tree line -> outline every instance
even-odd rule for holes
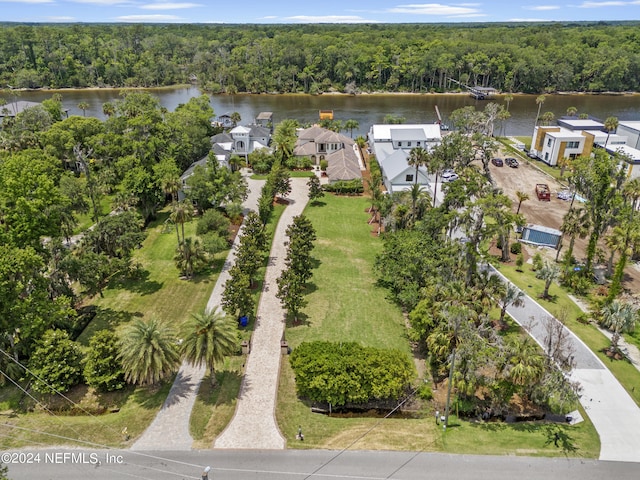
[[[470,85],[491,86],[507,92],[541,93],[548,91],[640,91],[640,55],[636,49],[640,39],[636,22],[592,23],[571,23],[324,25],[5,25],[0,30],[0,84],[17,88],[116,87],[152,87],[180,84],[197,80],[206,91],[213,93],[321,92],[338,91],[353,93],[363,91],[442,92],[459,88],[451,79]]]

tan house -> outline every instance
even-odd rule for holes
[[[361,172],[364,168],[360,157],[358,148],[353,139],[316,125],[307,129],[300,131],[294,148],[293,155],[299,157],[309,157],[315,165],[319,167],[321,160],[326,160],[328,166],[326,171],[329,182],[362,178]]]

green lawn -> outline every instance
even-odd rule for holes
[[[367,449],[447,452],[477,454],[598,457],[599,443],[597,434],[588,420],[576,427],[532,422],[513,424],[480,424],[452,417],[450,430],[445,433],[434,422],[432,404],[418,404],[414,410],[387,419],[354,415],[332,416],[312,413],[309,405],[297,399],[293,372],[286,357],[281,366],[277,411],[277,421],[291,448]],[[387,299],[386,291],[375,286],[375,278],[372,267],[375,256],[381,249],[382,240],[372,234],[365,209],[370,205],[368,199],[361,197],[337,197],[329,195],[323,198],[321,206],[308,206],[304,213],[312,220],[319,236],[313,254],[320,264],[314,271],[304,319],[299,325],[288,325],[286,336],[292,347],[304,341],[322,340],[339,341],[355,341],[376,347],[395,348],[410,352],[402,312]],[[557,448],[550,439],[557,430],[563,443]],[[295,440],[298,425],[302,425],[305,442]]]
[[[164,223],[169,214],[168,207],[158,213],[158,219],[150,224],[146,230],[147,236],[142,247],[134,253],[134,260],[141,264],[144,276],[138,280],[127,280],[106,289],[103,297],[96,296],[91,303],[98,307],[98,314],[77,340],[86,345],[90,337],[98,330],[117,328],[136,317],[147,319],[152,317],[169,322],[176,327],[182,324],[191,314],[202,311],[205,307],[228,251],[221,252],[216,255],[210,269],[190,280],[181,280],[173,259],[177,243],[175,228],[165,228]],[[197,219],[185,224],[185,236],[194,235]]]
[[[319,265],[314,269],[307,297],[308,305],[304,310],[300,324],[287,329],[287,339],[293,348],[303,341],[324,340],[337,342],[344,341],[356,341],[369,346],[400,349],[408,353],[409,347],[406,338],[406,329],[400,308],[387,300],[387,291],[376,286],[372,268],[376,254],[381,251],[382,244],[379,238],[371,234],[372,227],[367,224],[369,216],[365,211],[371,202],[365,197],[345,197],[326,195],[318,206],[308,206],[305,211],[318,233],[313,254]]]
[[[94,213],[90,210],[89,212],[81,214],[77,214],[76,218],[78,222],[74,230],[74,234],[78,234],[86,230],[95,223],[92,217]],[[112,211],[112,202],[116,195],[105,195],[101,197],[99,205],[99,209],[101,216],[105,216]]]

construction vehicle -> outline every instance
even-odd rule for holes
[[[551,198],[549,186],[546,184],[536,184],[535,190],[536,192],[537,197],[539,201],[550,201]]]

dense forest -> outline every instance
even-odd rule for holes
[[[373,91],[438,92],[459,88],[450,78],[471,85],[492,86],[503,91],[533,93],[556,91],[640,91],[640,30],[636,22],[619,23],[477,24],[257,25],[30,25],[4,24],[0,30],[0,85],[18,88],[111,87],[150,87],[178,84],[196,80],[210,93],[321,92],[338,91],[352,93]]]

